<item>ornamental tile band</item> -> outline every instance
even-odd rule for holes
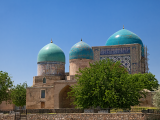
[[[130,47],[125,47],[121,48],[106,48],[100,49],[100,55],[108,55],[121,54],[130,54]]]

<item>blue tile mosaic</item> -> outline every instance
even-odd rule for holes
[[[93,61],[93,53],[92,49],[89,45],[82,41],[81,41],[77,43],[76,43],[71,49],[69,53],[69,57],[70,61],[72,59],[92,59]]]
[[[122,29],[120,30],[109,37],[106,43],[106,46],[118,45],[133,44],[140,44],[141,46],[141,48],[142,54],[140,55],[144,56],[144,46],[142,40],[134,33],[126,29]]]
[[[128,56],[112,56],[104,57],[100,57],[100,60],[107,59],[112,59],[115,63],[117,61],[121,61],[122,65],[127,68],[128,71],[131,75],[131,59],[130,55],[126,55]]]
[[[100,55],[108,55],[121,54],[130,54],[130,47],[124,47],[120,48],[108,48],[100,49]]]
[[[38,62],[44,62],[51,61],[60,62],[64,62],[65,64],[65,55],[61,48],[54,44],[54,43],[50,43],[48,44],[41,49],[38,54],[37,61]]]

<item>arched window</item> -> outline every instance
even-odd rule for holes
[[[44,77],[43,79],[43,83],[46,83],[46,78]]]

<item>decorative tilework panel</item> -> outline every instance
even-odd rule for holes
[[[131,59],[130,55],[126,55],[128,56],[110,56],[104,57],[100,57],[100,60],[109,58],[110,59],[111,59],[115,62],[120,60],[123,66],[127,68],[128,72],[131,73]]]
[[[132,74],[139,72],[137,70],[137,63],[132,63],[132,69],[133,67]]]
[[[98,61],[99,59],[99,49],[97,48],[98,49],[94,49],[94,61]]]
[[[139,71],[138,65],[140,65],[136,62],[138,62],[138,51],[137,46],[133,46],[132,49],[132,74],[138,73]]]
[[[100,49],[100,55],[108,55],[121,54],[130,54],[130,47],[124,47],[120,48],[106,48]]]
[[[49,75],[64,75],[65,69],[65,64],[61,62],[42,62],[38,63],[38,67],[37,65],[38,69],[37,72],[38,76]]]
[[[136,47],[137,46],[133,46],[132,49],[132,61],[134,64],[137,60]]]

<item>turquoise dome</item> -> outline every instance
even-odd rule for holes
[[[87,44],[81,40],[81,41],[75,44],[71,49],[69,53],[69,60],[74,59],[92,59],[93,61],[93,52],[91,47]]]
[[[132,44],[136,44],[137,43],[141,45],[142,49],[141,48],[142,52],[142,56],[144,56],[144,48],[142,40],[135,34],[132,32],[126,29],[121,29],[123,30],[120,30],[109,37],[105,45],[107,46],[116,45]]]
[[[52,61],[55,62],[53,61],[58,62],[64,62],[65,64],[65,55],[61,48],[56,45],[51,41],[51,43],[48,44],[41,49],[38,54],[37,62],[43,62]]]

